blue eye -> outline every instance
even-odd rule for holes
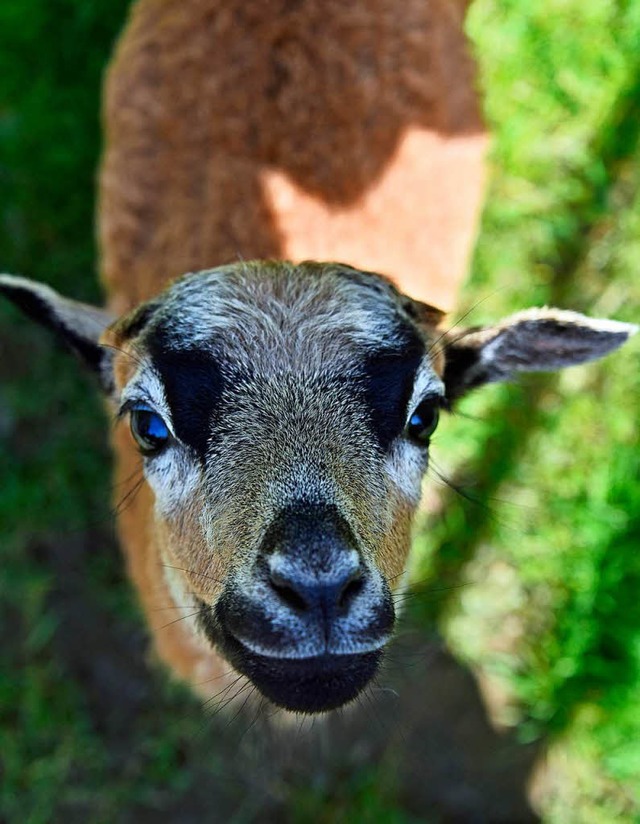
[[[432,399],[428,399],[423,401],[418,405],[408,421],[405,431],[405,436],[411,441],[420,446],[428,446],[430,439],[438,424],[439,418],[439,409],[437,403]]]
[[[156,412],[145,406],[137,406],[130,411],[130,425],[132,434],[143,454],[148,456],[158,454],[170,440],[170,433],[162,418]]]

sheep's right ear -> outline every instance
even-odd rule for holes
[[[97,374],[104,389],[108,391],[112,385],[111,369],[112,351],[100,345],[99,340],[103,332],[115,319],[109,313],[96,307],[65,298],[49,287],[22,277],[7,275],[0,275],[0,293],[4,295],[29,317],[53,331],[58,339],[70,349]]]

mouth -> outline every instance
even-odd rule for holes
[[[279,657],[274,655],[263,655],[251,649],[228,630],[223,622],[215,619],[212,610],[202,603],[200,613],[200,623],[210,641],[215,645],[234,668],[249,679],[263,696],[281,708],[294,712],[309,714],[324,712],[341,707],[355,699],[377,673],[383,654],[382,648],[354,654],[326,654],[302,658]]]
[[[224,655],[236,669],[250,679],[264,697],[286,710],[302,713],[319,713],[338,708],[355,699],[376,674],[382,657],[382,649],[356,654],[335,655],[329,654],[306,658],[283,658],[257,654],[232,635],[225,633],[222,648]]]

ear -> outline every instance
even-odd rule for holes
[[[104,388],[108,389],[111,384],[110,365],[112,352],[100,345],[99,340],[102,332],[115,320],[110,314],[96,307],[65,298],[47,286],[21,277],[0,274],[0,291],[29,317],[52,330],[60,341],[77,354],[99,377]]]
[[[416,299],[411,298],[401,293],[400,298],[401,306],[411,319],[420,326],[435,330],[442,322],[447,314],[444,311]]]
[[[444,381],[447,398],[454,401],[469,390],[486,383],[511,380],[519,372],[550,371],[600,358],[619,347],[639,328],[635,325],[600,319],[591,319],[575,312],[544,308],[529,310],[513,315],[494,327],[476,328],[456,333],[452,332],[444,335],[445,359]]]

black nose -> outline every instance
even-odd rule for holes
[[[269,584],[279,599],[287,606],[299,613],[318,609],[327,617],[347,613],[351,604],[363,587],[365,574],[360,562],[359,556],[356,552],[343,549],[338,553],[334,549],[335,556],[333,568],[320,567],[296,557],[287,557],[279,553],[270,556],[268,563]]]
[[[300,615],[316,612],[328,620],[346,614],[359,593],[364,589],[366,582],[365,568],[360,556],[356,540],[349,526],[335,506],[299,502],[282,511],[272,525],[263,542],[260,563],[265,571],[268,585],[276,605],[285,606]]]
[[[216,621],[209,636],[222,648],[234,667],[251,679],[264,696],[285,708],[303,712],[320,712],[339,706],[353,699],[375,674],[385,645],[394,623],[394,612],[390,592],[379,570],[367,557],[365,545],[360,546],[356,533],[335,505],[299,501],[282,510],[266,530],[254,565],[228,584],[215,609]]]

